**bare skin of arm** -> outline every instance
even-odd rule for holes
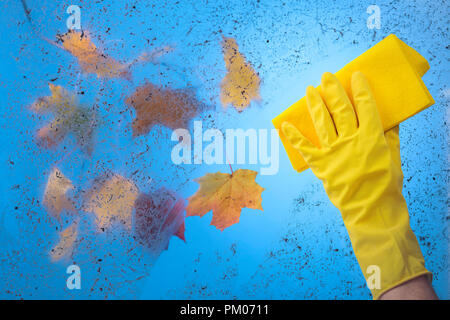
[[[382,300],[439,300],[430,282],[426,276],[420,276],[391,289],[383,294],[379,299]]]

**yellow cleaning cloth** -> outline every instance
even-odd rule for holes
[[[393,34],[387,37],[351,62],[335,74],[350,97],[352,97],[350,88],[351,76],[356,71],[361,71],[367,78],[374,95],[384,130],[387,131],[413,115],[434,104],[433,99],[421,78],[429,68],[428,61],[416,51],[404,43]],[[278,116],[272,120],[275,127],[279,130],[279,134],[294,169],[300,172],[308,168],[306,163],[299,153],[288,141],[281,131],[282,122],[289,122],[299,129],[305,136],[318,146],[320,146],[306,103],[306,99],[302,98]],[[320,94],[322,93],[319,85],[318,89]]]

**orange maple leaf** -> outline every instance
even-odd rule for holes
[[[203,104],[198,101],[193,90],[187,88],[179,89],[173,89],[166,87],[160,87],[151,83],[147,83],[137,89],[131,96],[127,98],[125,102],[136,110],[136,117],[132,124],[133,132],[133,136],[136,136],[148,133],[153,126],[157,124],[161,124],[169,128],[174,130],[178,128],[186,128],[190,119],[196,116]]]
[[[227,37],[223,37],[222,46],[227,72],[221,83],[221,91],[220,98],[222,104],[225,108],[228,104],[232,104],[238,111],[242,111],[249,106],[252,100],[259,100],[260,78],[251,65],[246,60],[243,54],[240,53],[235,39]]]
[[[63,48],[70,52],[74,56],[78,59],[80,66],[84,72],[96,74],[99,77],[115,78],[120,77],[129,77],[129,71],[126,65],[119,62],[103,53],[92,41],[88,32],[84,31],[75,31],[71,30],[60,36],[59,39],[62,43]]]
[[[214,173],[209,173],[202,177],[196,180],[200,185],[200,189],[192,196],[188,199],[189,203],[186,209],[187,216],[194,216],[196,215],[201,217],[211,210],[213,211],[213,216],[211,224],[222,230],[238,222],[240,217],[241,209],[245,207],[253,209],[263,210],[261,204],[262,201],[261,194],[264,189],[254,181],[258,172],[245,169],[240,169],[230,174],[220,172]]]
[[[62,43],[62,47],[78,59],[81,69],[86,73],[96,74],[100,78],[116,78],[123,77],[129,79],[131,78],[130,70],[132,66],[149,61],[155,63],[157,59],[174,50],[172,47],[168,46],[157,48],[151,51],[142,53],[140,56],[128,63],[121,63],[107,55],[92,42],[89,32],[85,31],[79,31],[69,30],[68,32],[58,37]]]

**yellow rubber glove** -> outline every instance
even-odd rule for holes
[[[361,72],[355,72],[351,77],[352,103],[337,78],[332,73],[325,73],[322,78],[321,95],[314,87],[309,86],[306,91],[307,106],[314,124],[321,146],[316,146],[303,135],[295,126],[288,122],[282,123],[282,131],[289,141],[301,154],[313,172],[322,182],[331,201],[340,211],[349,234],[356,257],[370,287],[374,298],[379,298],[382,293],[404,282],[423,274],[429,274],[424,265],[424,260],[417,240],[410,227],[408,209],[402,193],[403,174],[401,170],[398,131],[398,126],[385,133],[367,80]],[[379,282],[372,282],[372,272],[380,272]]]

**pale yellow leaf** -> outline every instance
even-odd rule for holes
[[[260,80],[259,76],[240,51],[235,39],[227,37],[223,37],[222,45],[225,64],[226,65],[227,73],[221,83],[221,91],[220,98],[222,104],[225,108],[228,104],[232,104],[238,111],[242,111],[249,106],[252,100],[259,100],[260,96],[259,92],[260,88]]]
[[[60,260],[69,256],[73,253],[74,245],[77,238],[78,232],[78,223],[74,222],[68,227],[62,231],[59,235],[59,242],[51,250],[49,254],[52,261],[55,262]]]
[[[126,229],[131,230],[132,214],[135,201],[139,194],[139,191],[134,182],[118,174],[115,174],[111,176],[99,179],[88,194],[88,199],[86,207],[86,211],[95,213],[96,219],[96,224],[101,231],[109,228],[115,223],[122,224]]]
[[[45,190],[43,200],[43,204],[50,214],[59,220],[61,214],[63,210],[67,210],[72,212],[76,212],[73,202],[67,197],[67,192],[75,187],[72,184],[71,180],[65,177],[59,169],[55,167],[49,176]]]

